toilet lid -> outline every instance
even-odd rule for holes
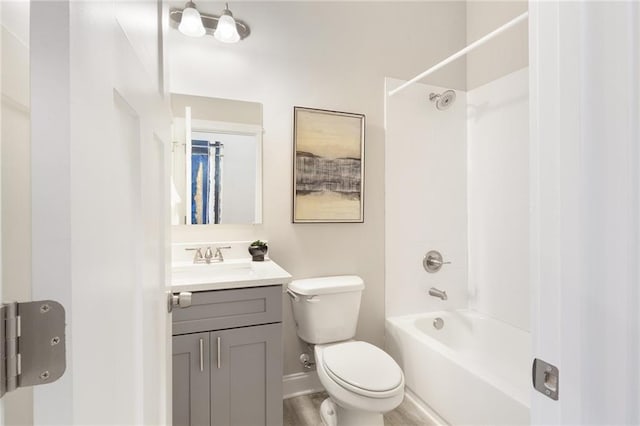
[[[326,347],[323,352],[323,366],[337,379],[357,388],[374,392],[383,392],[395,389],[403,383],[403,374],[396,362],[386,353],[377,347],[366,342],[352,341]]]

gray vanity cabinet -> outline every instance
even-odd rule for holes
[[[173,337],[173,381],[172,386],[173,408],[173,425],[210,425],[210,369],[209,356],[210,350],[209,333],[197,333]]]
[[[282,362],[281,323],[265,325],[227,330],[211,333],[211,348],[217,350],[219,338],[220,356],[220,369],[217,363],[211,367],[211,425],[216,426],[241,425],[282,425]]]
[[[210,291],[193,293],[191,307],[174,310],[173,317],[173,425],[245,426],[282,424],[282,286],[268,286],[242,289]]]

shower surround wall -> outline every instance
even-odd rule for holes
[[[528,175],[528,69],[524,68],[466,92],[457,91],[457,101],[448,110],[438,111],[428,99],[429,92],[439,93],[444,89],[418,83],[386,100],[385,194],[386,222],[385,243],[386,348],[404,369],[407,388],[426,408],[451,424],[527,424],[529,420],[531,337],[529,332],[528,225],[529,184]],[[421,258],[428,249],[440,249],[445,259],[452,262],[435,275],[422,270]],[[449,299],[443,302],[426,294],[431,285],[447,291]],[[444,329],[436,330],[432,324],[436,316],[444,319]],[[397,87],[401,81],[386,79],[387,89]]]
[[[430,92],[440,93],[448,89],[418,83],[387,99],[386,107],[385,182],[385,296],[387,317],[445,309],[466,308],[467,304],[467,165],[466,93],[458,90],[456,101],[446,110],[440,112],[429,98]],[[422,265],[423,257],[428,250],[438,250],[451,265],[444,265],[437,274],[426,273]],[[444,301],[427,295],[431,286],[447,291],[448,300]],[[386,78],[386,91],[399,86],[404,81]]]
[[[529,270],[529,183],[528,68],[524,68],[467,92],[468,112],[467,131],[468,169],[469,307],[525,330],[529,330],[530,302]]]
[[[438,111],[428,97],[431,92],[439,93],[447,89],[418,83],[387,99],[386,109],[385,192],[386,223],[385,240],[386,317],[446,309],[469,308],[529,331],[528,200],[528,69],[524,68],[466,92],[458,91],[455,103],[448,110]],[[422,268],[422,257],[430,249],[438,249],[452,265],[445,265],[438,273],[430,274]],[[427,291],[432,286],[446,291],[449,297],[447,301],[428,296]],[[387,90],[397,87],[402,80],[386,79]]]

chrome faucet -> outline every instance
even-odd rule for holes
[[[447,300],[447,296],[446,291],[440,290],[434,287],[431,287],[428,292],[430,296],[437,297],[444,301]]]
[[[221,246],[215,248],[215,253],[209,245],[206,249],[204,255],[202,252],[202,248],[187,248],[184,250],[191,251],[195,251],[193,262],[194,264],[198,264],[205,263],[209,264],[213,262],[217,263],[225,261],[223,255],[221,251],[223,249],[231,249],[231,246]]]
[[[206,249],[204,256],[204,259],[207,264],[211,263],[213,257],[214,257],[211,247],[208,246]]]
[[[221,250],[226,249],[231,249],[231,246],[221,246],[215,248],[215,253],[211,258],[210,256],[209,261],[218,262],[223,262],[224,260],[223,254],[222,254]],[[211,252],[211,248],[209,247],[207,252]],[[205,253],[205,257],[206,259],[206,255]]]

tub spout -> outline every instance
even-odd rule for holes
[[[434,287],[431,287],[428,292],[430,296],[437,297],[444,301],[445,300],[447,300],[447,296],[446,291],[440,290]]]

